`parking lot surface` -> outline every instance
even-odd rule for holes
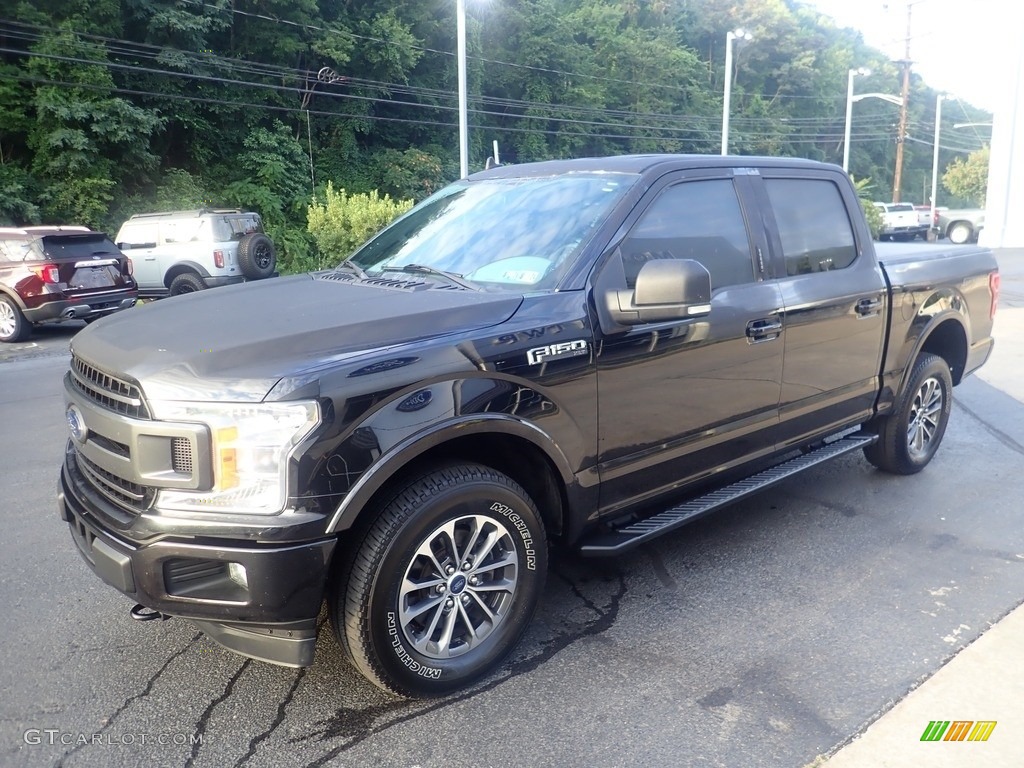
[[[391,766],[804,766],[847,740],[1024,599],[1024,539],[1019,500],[1024,493],[1024,397],[1018,396],[1024,361],[1017,339],[1024,328],[1024,250],[1001,257],[1004,280],[994,361],[957,389],[953,417],[941,450],[926,472],[902,478],[877,473],[858,454],[838,459],[620,558],[594,561],[557,554],[540,611],[521,646],[499,674],[468,691],[437,702],[406,702],[387,697],[348,668],[336,642],[324,626],[314,667],[299,672],[244,659],[221,649],[183,620],[139,624],[128,619],[129,601],[91,575],[56,512],[54,491],[66,434],[60,389],[72,324],[38,332],[23,350],[0,349],[0,496],[5,532],[0,539],[3,666],[0,670],[0,765]]]

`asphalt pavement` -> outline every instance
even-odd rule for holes
[[[952,422],[934,463],[921,475],[897,478],[874,471],[858,454],[840,458],[620,558],[591,561],[556,555],[539,615],[511,660],[494,676],[466,692],[435,702],[406,702],[387,697],[349,669],[327,627],[322,632],[314,666],[299,672],[243,659],[221,649],[183,620],[139,624],[128,620],[130,602],[88,572],[55,510],[54,491],[65,439],[61,384],[72,329],[56,330],[22,354],[0,354],[0,604],[4,619],[0,624],[0,765],[7,766],[264,766],[803,766],[824,763],[832,754],[835,766],[932,765],[955,749],[974,766],[1012,766],[997,748],[1020,732],[1024,706],[984,709],[959,693],[944,693],[901,721],[899,712],[951,674],[980,689],[984,701],[997,704],[996,685],[1020,679],[1020,626],[1013,613],[1024,597],[1024,526],[1019,525],[1024,447],[1024,342],[1024,251],[1000,253],[1004,279],[995,354],[982,373],[957,388]],[[987,742],[919,742],[928,721],[998,721]],[[907,748],[932,751],[900,753],[872,732],[890,723]]]
[[[827,762],[828,768],[901,768],[908,765],[935,768],[1013,767],[1024,765],[1024,743],[1019,739],[1024,718],[1024,606],[1019,605],[897,704],[849,740]],[[1024,309],[1024,249],[1004,249],[999,252],[1003,288],[996,326],[997,352],[978,377],[996,388],[1000,395],[1024,403]],[[1009,412],[1015,415],[1008,423],[990,424],[991,434],[1024,457],[1024,418],[1010,406]],[[960,408],[979,418],[966,403],[959,401]],[[1024,553],[1017,552],[1014,557],[1024,562]]]

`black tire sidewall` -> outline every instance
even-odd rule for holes
[[[205,289],[207,287],[200,277],[192,273],[184,273],[175,277],[171,282],[168,290],[170,296],[186,295],[190,293],[194,293]],[[175,285],[181,285],[186,283],[189,284],[192,290],[181,291],[176,289]]]
[[[941,358],[930,356],[915,367],[912,378],[908,385],[898,416],[892,425],[895,432],[891,437],[898,460],[905,465],[905,470],[909,472],[921,470],[932,460],[941,443],[951,414],[952,398],[952,382],[948,366]],[[925,381],[933,377],[938,380],[943,390],[943,398],[940,421],[928,451],[924,456],[916,457],[911,455],[907,441],[907,434],[912,406],[918,392]]]
[[[24,340],[28,335],[31,325],[21,311],[17,303],[12,299],[4,295],[0,295],[0,302],[3,302],[9,306],[13,312],[15,321],[15,326],[12,334],[5,338],[0,337],[0,342],[9,343],[15,343]]]
[[[245,235],[238,243],[237,258],[241,271],[246,278],[254,280],[259,279],[264,279],[272,275],[276,266],[276,252],[272,241],[265,233],[256,232]],[[266,267],[262,267],[256,263],[256,257],[255,252],[261,244],[269,250],[269,262]]]
[[[485,478],[439,492],[407,518],[394,538],[375,573],[369,601],[370,645],[387,678],[402,694],[414,696],[437,696],[460,688],[492,671],[515,646],[528,625],[543,589],[547,565],[547,553],[543,526],[535,509],[525,496]],[[468,515],[482,515],[497,520],[508,530],[519,557],[518,585],[511,610],[482,645],[454,659],[440,660],[422,655],[409,645],[398,620],[398,590],[415,551],[427,536],[446,521]]]
[[[950,228],[949,233],[949,240],[955,244],[966,244],[971,240],[972,232],[971,228],[966,225],[958,224]],[[956,239],[956,232],[962,231],[966,233],[962,240]]]

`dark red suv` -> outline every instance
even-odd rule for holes
[[[134,306],[139,291],[132,275],[132,263],[105,234],[82,227],[27,227],[23,228],[0,228],[0,342],[17,342],[27,338],[34,324],[80,318],[88,322],[116,311]]]

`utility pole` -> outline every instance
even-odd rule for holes
[[[911,32],[911,22],[913,2],[907,2],[907,31],[905,43],[905,54],[902,63],[903,73],[901,106],[899,126],[897,135],[896,160],[893,187],[892,201],[896,203],[900,202],[903,164],[908,112],[911,61],[910,54]]]

